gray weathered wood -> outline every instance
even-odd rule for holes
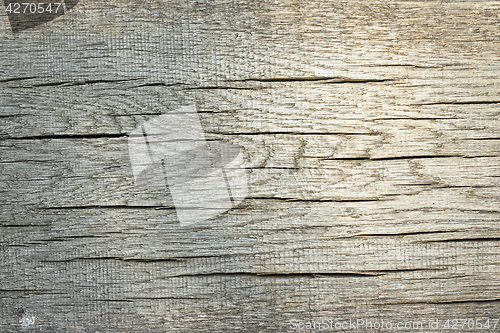
[[[214,1],[80,1],[72,11],[44,25],[15,34],[11,33],[3,7],[0,13],[0,332],[292,332],[291,321],[369,319],[396,322],[440,320],[440,328],[421,331],[442,331],[447,318],[500,318],[500,227],[500,76],[500,5],[494,1],[284,1],[280,2]],[[207,139],[232,142],[243,149],[249,185],[248,197],[237,207],[206,222],[180,227],[168,189],[146,189],[135,186],[128,154],[127,135],[140,124],[180,106],[195,104]]]

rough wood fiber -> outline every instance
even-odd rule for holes
[[[0,12],[0,254],[0,332],[293,332],[291,321],[369,319],[392,322],[492,318],[500,317],[500,206],[500,52],[500,5],[494,1],[196,1],[80,1],[70,13],[43,25],[13,35],[3,8]],[[237,208],[203,223],[180,228],[168,189],[149,190],[135,186],[128,155],[127,134],[143,122],[180,106],[196,104],[207,139],[234,142],[244,150],[250,194]],[[448,331],[441,327],[421,331]]]

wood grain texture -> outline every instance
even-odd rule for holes
[[[239,1],[81,1],[70,12],[49,23],[13,35],[3,7],[0,12],[0,332],[294,332],[292,321],[329,320],[440,321],[439,332],[448,318],[500,318],[500,204],[500,69],[499,45],[500,5],[495,1]],[[237,207],[203,223],[180,227],[169,189],[143,189],[134,184],[126,136],[140,124],[184,105],[196,105],[207,140],[229,141],[243,148],[249,188],[248,197]],[[364,328],[353,331],[378,331]]]

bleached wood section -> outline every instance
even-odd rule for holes
[[[87,332],[294,332],[289,321],[369,319],[395,322],[440,320],[439,332],[448,318],[499,318],[500,211],[500,52],[500,5],[494,1],[420,2],[358,1],[200,1],[81,1],[72,11],[54,21],[14,35],[10,32],[3,7],[0,12],[0,253],[0,331]],[[244,150],[250,194],[238,207],[204,223],[180,228],[168,189],[149,190],[135,186],[128,155],[127,134],[144,122],[180,106],[195,104],[207,139],[233,142]]]

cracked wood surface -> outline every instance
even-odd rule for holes
[[[3,8],[0,12],[0,235],[0,331],[5,332],[33,331],[58,332],[292,332],[290,320],[353,319],[368,318],[394,322],[496,317],[500,316],[500,204],[500,59],[498,51],[500,6],[496,1],[308,1],[256,2],[236,1],[80,1],[71,12],[49,23],[13,35]],[[168,189],[147,190],[135,186],[128,154],[127,135],[140,124],[179,106],[195,104],[207,139],[232,142],[243,148],[249,184],[249,195],[238,207],[203,223],[180,228]]]

